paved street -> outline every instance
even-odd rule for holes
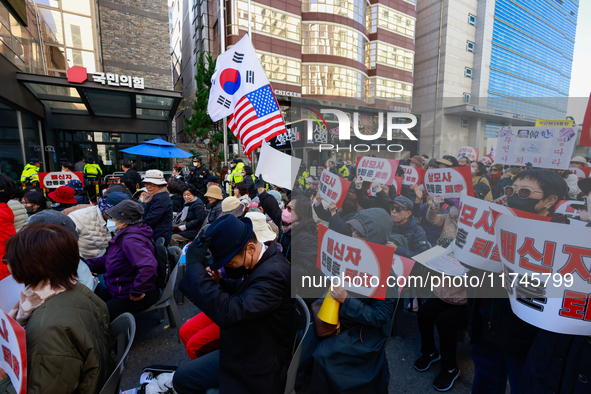
[[[136,339],[130,352],[121,387],[125,390],[138,386],[142,368],[155,364],[181,365],[189,361],[183,345],[178,339],[176,330],[168,327],[168,318],[160,325],[157,312],[150,312],[136,317],[137,327]],[[438,392],[432,387],[432,382],[439,370],[438,363],[431,370],[421,373],[417,372],[413,366],[414,361],[420,356],[420,341],[415,314],[403,311],[403,339],[392,338],[386,350],[391,374],[390,393],[434,393]],[[474,370],[470,355],[469,343],[458,342],[458,361],[461,371],[461,375],[451,392],[461,394],[470,392]],[[182,320],[186,321],[197,313],[198,309],[188,301],[183,305],[178,305]]]

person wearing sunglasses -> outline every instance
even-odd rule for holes
[[[476,289],[475,294],[468,294],[473,300],[469,306],[473,341],[471,352],[475,367],[475,374],[472,387],[473,393],[505,393],[508,378],[513,392],[519,385],[526,371],[524,365],[537,334],[542,331],[520,319],[513,313],[508,298],[499,298],[502,295],[506,296],[506,291],[501,283],[496,283],[493,290],[494,294],[488,293],[487,297],[497,296],[497,298],[484,298]],[[504,191],[508,198],[507,207],[549,217],[556,223],[566,223],[566,217],[554,213],[555,205],[568,190],[565,180],[558,174],[550,170],[542,169],[528,169],[520,172],[516,175],[512,186],[505,187]],[[545,356],[547,361],[555,358]],[[523,392],[543,392],[537,390]]]
[[[425,232],[412,213],[413,206],[413,202],[406,197],[398,195],[394,200],[391,210],[391,217],[393,224],[392,232],[402,235],[406,240],[408,244],[408,248],[401,246],[396,246],[395,253],[401,256],[410,258],[427,250],[430,246]]]

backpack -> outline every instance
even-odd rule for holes
[[[155,255],[157,262],[157,279],[156,284],[159,289],[164,289],[168,282],[171,274],[176,265],[176,256],[164,246],[164,238],[160,236],[156,241],[142,234],[136,233],[135,234],[141,235],[149,239],[155,247]],[[126,234],[123,239],[129,234]]]

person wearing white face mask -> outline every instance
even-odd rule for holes
[[[146,309],[158,300],[160,293],[156,285],[158,264],[155,255],[155,249],[150,238],[152,234],[152,229],[142,221],[144,210],[140,204],[131,200],[125,200],[105,211],[109,218],[108,227],[115,232],[115,236],[109,242],[109,247],[106,255],[98,258],[85,260],[91,271],[97,274],[104,274],[105,286],[100,286],[96,291],[97,295],[107,303],[111,321],[123,313],[128,312],[134,314]]]

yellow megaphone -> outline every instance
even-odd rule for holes
[[[325,297],[320,309],[318,313],[318,318],[326,323],[334,325],[338,323],[339,319],[339,315],[340,303],[334,299],[331,295],[331,291],[329,290]]]

